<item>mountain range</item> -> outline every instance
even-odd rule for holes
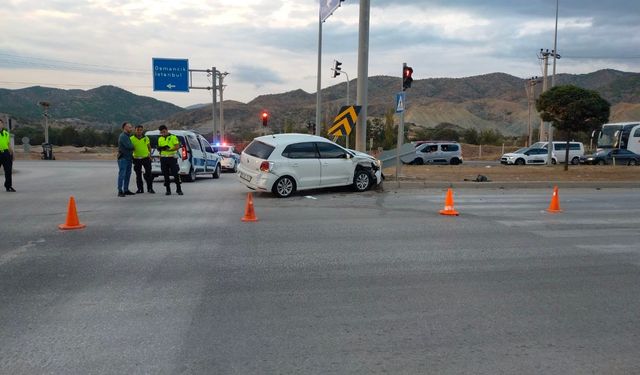
[[[41,101],[48,101],[50,117],[61,124],[70,123],[81,126],[109,126],[126,120],[152,127],[165,122],[172,129],[194,129],[206,134],[211,132],[211,105],[192,106],[186,109],[148,97],[139,96],[113,86],[104,86],[90,90],[64,90],[37,86],[16,90],[0,89],[0,112],[9,114],[22,123],[41,123],[43,109],[36,104]],[[414,80],[411,88],[406,91],[405,122],[424,127],[433,127],[444,122],[454,124],[464,128],[495,129],[506,135],[520,135],[526,133],[529,115],[525,86],[528,81],[502,72],[463,78],[437,78]],[[225,130],[239,135],[258,131],[261,126],[260,114],[264,109],[270,113],[270,126],[278,130],[288,125],[298,130],[305,129],[307,121],[315,121],[316,94],[299,89],[279,94],[261,95],[247,103],[230,100],[224,100]],[[601,70],[581,75],[561,74],[556,76],[556,85],[571,84],[596,91],[612,104],[610,122],[640,120],[640,74],[610,70]],[[376,76],[369,78],[369,117],[381,117],[395,108],[395,95],[401,88],[400,77]],[[322,118],[325,123],[331,122],[341,106],[346,104],[346,81],[322,90]],[[350,104],[354,104],[356,95],[356,79],[350,82]],[[533,105],[531,115],[534,126],[540,122]],[[534,86],[536,97],[541,92],[542,83]]]

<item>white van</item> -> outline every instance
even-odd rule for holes
[[[569,143],[569,159],[571,164],[576,165],[580,163],[580,157],[584,155],[585,152],[583,143],[573,141]],[[554,147],[553,152],[557,159],[558,163],[566,163],[565,155],[566,157],[566,141],[554,141],[553,144]],[[542,148],[547,149],[548,142],[539,142],[532,144],[531,148]]]
[[[209,142],[201,135],[193,131],[177,130],[170,130],[169,133],[177,136],[181,144],[177,152],[179,169],[179,174],[184,177],[184,181],[190,182],[195,181],[197,175],[206,174],[211,174],[213,178],[219,178],[221,173],[220,157],[212,148]],[[160,164],[160,155],[156,148],[158,139],[160,135],[159,130],[152,130],[145,133],[150,139],[152,150],[151,156],[152,160],[152,174],[154,178],[162,175]]]

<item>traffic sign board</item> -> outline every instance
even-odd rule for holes
[[[327,133],[336,136],[340,136],[349,135],[352,129],[356,124],[359,113],[361,109],[361,106],[343,106],[340,110],[334,121],[333,125],[329,129]]]
[[[403,112],[405,109],[405,94],[404,92],[400,92],[396,94],[396,111],[394,112],[398,113]]]
[[[178,59],[152,58],[153,80],[153,91],[189,92],[189,74],[188,59]]]

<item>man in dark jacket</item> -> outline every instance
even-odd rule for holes
[[[136,195],[129,190],[129,185],[132,167],[132,162],[134,147],[130,138],[133,127],[130,123],[124,122],[122,125],[123,132],[120,134],[118,142],[118,153],[117,158],[119,171],[117,185],[118,183],[118,197],[124,197],[127,195]]]

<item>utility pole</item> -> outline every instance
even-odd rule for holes
[[[356,104],[362,107],[357,121],[356,130],[356,151],[366,152],[367,107],[368,105],[368,66],[369,44],[370,5],[370,0],[360,0],[359,19],[359,34],[358,57],[357,99]]]
[[[558,19],[558,14],[559,0],[556,0],[556,16],[555,20],[554,43],[554,49],[552,50],[553,58],[553,66],[552,83],[552,87],[555,87],[556,69],[556,61],[561,57],[557,53],[557,41]],[[553,136],[553,131],[551,122],[549,125],[548,148],[548,166],[552,165]],[[566,164],[570,161],[566,160]]]
[[[540,49],[540,55],[539,59],[543,60],[543,79],[542,84],[543,82],[542,93],[547,92],[547,87],[548,65],[548,58],[551,53],[548,49],[546,50]],[[539,137],[539,141],[544,141],[548,140],[545,134],[545,123],[541,118]]]
[[[531,117],[532,107],[535,97],[535,87],[540,81],[539,77],[535,76],[525,81],[525,90],[527,95],[528,107],[528,125],[527,129],[528,141],[527,146],[531,146],[533,139],[533,129],[531,121]]]
[[[226,138],[226,132],[224,123],[223,94],[224,89],[225,85],[223,84],[224,78],[230,73],[226,72],[222,72],[218,71],[217,74],[219,80],[220,102],[220,128],[221,140],[220,138],[221,143],[225,142]]]
[[[218,76],[218,72],[215,66],[211,68],[211,95],[212,99],[211,112],[211,123],[213,130],[213,137],[214,142],[219,132],[216,123],[216,103],[218,99],[218,93],[216,87],[218,87],[216,80]]]

